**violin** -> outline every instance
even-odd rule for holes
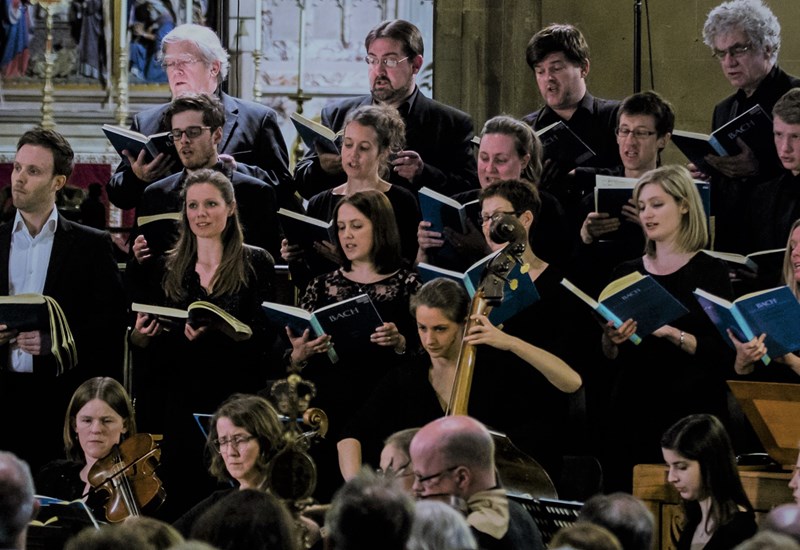
[[[143,506],[159,507],[166,498],[166,493],[155,471],[160,461],[161,451],[151,434],[139,433],[128,438],[113,447],[109,454],[95,463],[89,470],[88,481],[95,490],[107,492],[108,496],[105,506],[106,519],[113,523],[119,522],[131,516],[140,516]]]
[[[487,315],[493,306],[502,303],[506,283],[515,263],[519,263],[527,246],[527,233],[515,215],[499,214],[494,217],[490,226],[490,238],[497,243],[509,243],[489,263],[483,273],[480,286],[473,297],[465,333],[478,322],[471,317]],[[503,434],[491,431],[495,444],[495,458],[497,470],[506,490],[517,493],[527,494],[539,498],[558,498],[555,486],[548,474],[537,461],[520,450]],[[470,391],[478,351],[473,344],[462,343],[458,359],[454,383],[446,415],[467,415]],[[509,281],[509,287],[514,291],[517,281]],[[524,265],[520,272],[527,273],[528,267]]]

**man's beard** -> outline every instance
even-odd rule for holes
[[[388,84],[388,86],[377,89],[373,86],[371,90],[371,94],[374,102],[375,101],[386,103],[400,103],[408,95],[407,90],[394,88],[387,79],[383,80]]]

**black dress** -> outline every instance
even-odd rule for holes
[[[690,355],[666,339],[649,335],[637,346],[628,341],[620,345],[617,359],[611,362],[616,371],[610,416],[605,424],[607,449],[604,467],[608,490],[630,490],[633,465],[641,463],[661,463],[663,459],[660,447],[661,436],[674,422],[690,414],[706,413],[715,415],[727,425],[726,379],[732,372],[734,356],[692,294],[697,287],[726,299],[731,299],[732,292],[725,262],[698,252],[688,263],[673,273],[666,275],[647,273],[642,258],[622,263],[613,273],[614,280],[635,271],[651,276],[688,309],[689,313],[669,324],[697,338],[696,354]]]
[[[137,285],[138,292],[151,292],[150,297],[133,297],[137,301],[183,309],[196,300],[210,301],[252,328],[253,334],[247,341],[235,342],[220,332],[211,329],[195,341],[187,340],[182,324],[153,338],[145,351],[146,365],[137,365],[138,393],[137,419],[142,430],[163,434],[161,470],[168,496],[163,511],[164,519],[172,520],[213,490],[204,455],[205,439],[194,418],[194,413],[210,414],[234,392],[255,393],[264,386],[268,376],[268,357],[275,331],[269,327],[259,304],[273,300],[274,263],[269,253],[259,248],[245,246],[244,252],[251,266],[246,275],[247,282],[238,293],[209,297],[192,265],[183,276],[183,286],[188,293],[185,299],[177,301],[166,298],[159,283],[163,277],[163,265],[155,264],[144,269],[132,265],[131,277],[146,277],[147,283]]]

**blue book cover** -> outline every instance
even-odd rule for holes
[[[737,138],[741,138],[753,152],[757,159],[762,160],[769,159],[775,155],[773,132],[773,122],[771,117],[760,105],[756,105],[711,133],[711,140],[730,155],[737,155],[740,151],[740,147],[736,142]]]
[[[430,230],[441,233],[447,227],[460,233],[466,233],[468,229],[468,220],[477,218],[479,200],[475,200],[462,204],[452,198],[423,186],[418,192],[418,197],[422,219],[430,223]]]
[[[544,160],[553,159],[569,166],[580,166],[595,156],[595,152],[562,121],[558,121],[535,132],[542,142]]]
[[[766,333],[765,343],[768,353],[762,360],[767,365],[770,361],[770,357],[777,357],[800,350],[800,304],[787,286],[780,287],[759,291],[745,295],[731,302],[697,288],[694,293],[696,298],[722,335],[724,340],[733,348],[733,344],[727,334],[727,329],[731,329],[738,340],[745,342]]]

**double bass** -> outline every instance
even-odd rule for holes
[[[493,218],[490,228],[490,237],[495,243],[508,243],[490,262],[484,270],[480,286],[472,299],[465,334],[477,323],[472,317],[487,315],[493,306],[498,305],[503,301],[505,284],[515,264],[520,262],[527,245],[527,232],[515,216],[508,214],[498,214]],[[557,491],[549,475],[537,461],[520,450],[502,433],[491,431],[495,444],[495,461],[499,476],[505,489],[511,492],[530,495],[536,498],[557,498]],[[454,381],[446,415],[467,415],[470,392],[477,356],[477,351],[474,345],[462,341]],[[512,291],[516,286],[514,281],[509,281]],[[521,271],[525,275],[528,270],[524,264]]]
[[[161,451],[151,434],[138,433],[115,445],[107,456],[97,461],[90,469],[87,477],[90,484],[98,491],[108,492],[108,498],[104,506],[107,521],[114,523],[122,521],[128,517],[141,515],[141,510],[146,506],[154,508],[161,505],[166,497],[166,493],[155,471],[160,459]]]

